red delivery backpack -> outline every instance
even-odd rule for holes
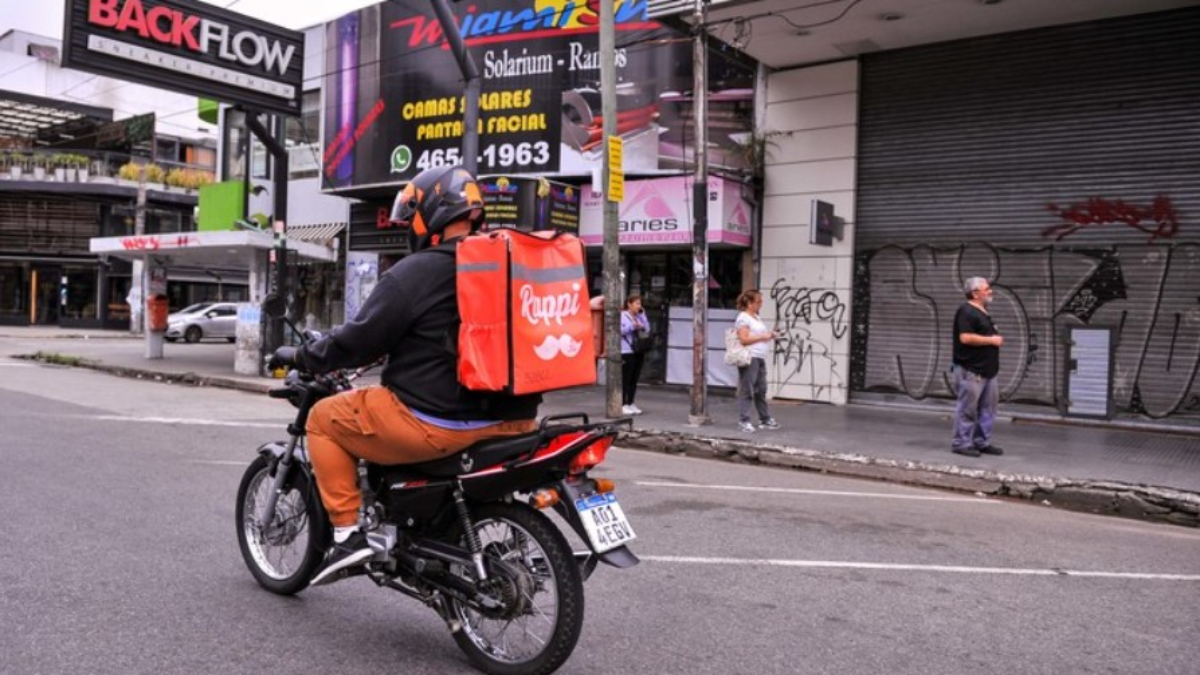
[[[596,383],[595,356],[583,242],[571,234],[547,232],[527,233],[506,228],[463,237],[456,249],[457,299],[462,321],[458,337],[458,380],[466,389],[520,395],[534,394],[574,386]]]

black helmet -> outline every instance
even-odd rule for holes
[[[391,221],[408,227],[411,250],[415,252],[440,242],[442,231],[452,223],[465,219],[470,221],[472,232],[483,223],[484,207],[481,188],[473,175],[461,166],[444,166],[425,170],[413,178],[396,197],[391,214]]]

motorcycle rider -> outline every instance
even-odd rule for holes
[[[310,584],[316,585],[336,580],[340,571],[364,564],[373,554],[358,523],[362,498],[357,485],[357,463],[360,458],[376,464],[390,465],[422,462],[452,454],[486,438],[533,432],[541,396],[512,396],[468,391],[458,384],[456,345],[460,316],[457,302],[455,249],[457,240],[477,230],[484,222],[483,194],[474,176],[459,165],[423,170],[395,197],[391,222],[408,227],[412,252],[385,272],[355,318],[310,345],[278,348],[271,358],[271,366],[294,366],[312,373],[364,366],[387,356],[380,385],[346,391],[316,403],[306,423],[309,453],[322,500],[334,529],[334,544]]]

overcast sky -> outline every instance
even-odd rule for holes
[[[299,29],[332,19],[356,9],[376,3],[381,0],[199,0],[205,4],[211,4],[288,28]],[[65,0],[0,0],[0,35],[13,28],[61,39]]]

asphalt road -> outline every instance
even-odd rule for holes
[[[899,486],[630,451],[614,451],[604,466],[640,538],[633,546],[644,562],[631,570],[600,569],[588,584],[584,635],[563,674],[978,673],[1140,673],[1194,675],[1200,662],[1200,531]],[[0,359],[0,590],[0,674],[371,673],[474,673],[432,611],[359,578],[282,599],[258,589],[240,559],[233,526],[234,496],[242,470],[260,443],[282,437],[290,406],[246,393],[121,379],[95,372]]]

